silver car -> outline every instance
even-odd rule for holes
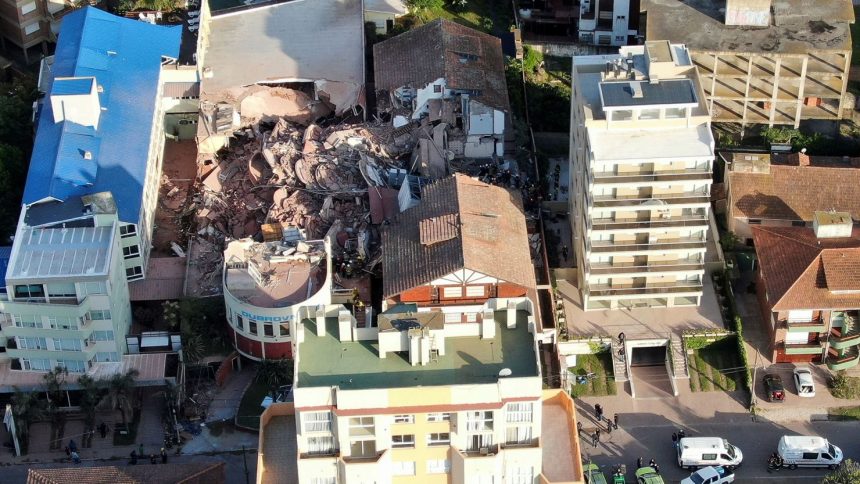
[[[798,368],[793,371],[794,380],[798,396],[803,397],[815,397],[815,386],[812,374],[810,370],[805,368]]]

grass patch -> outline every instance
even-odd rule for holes
[[[743,372],[736,369],[743,366],[737,352],[737,346],[734,335],[717,341],[701,348],[693,350],[693,356],[689,358],[691,382],[691,391],[709,391],[713,390],[732,391],[743,386]]]
[[[616,395],[616,386],[613,374],[611,356],[609,350],[594,354],[577,355],[577,365],[568,369],[572,373],[571,378],[573,382],[571,393],[572,397]],[[588,379],[585,384],[576,384],[576,375],[585,376],[590,372],[594,373],[596,377]]]
[[[832,395],[837,398],[844,399],[851,399],[853,400],[860,399],[860,377],[852,377],[846,376],[844,371],[840,371],[830,379],[829,385]]]
[[[828,420],[845,421],[855,421],[860,420],[860,406],[854,406],[850,407],[844,407],[830,408],[828,411]]]
[[[135,408],[132,419],[128,424],[128,428],[126,433],[121,433],[121,424],[116,424],[113,437],[113,445],[118,446],[134,445],[136,439],[137,431],[140,420],[140,410]]]
[[[238,425],[254,429],[259,429],[260,416],[264,410],[260,404],[269,392],[270,387],[264,383],[253,381],[243,395],[237,414],[236,421]]]
[[[469,0],[464,7],[454,7],[450,2],[445,1],[443,6],[431,9],[418,13],[417,17],[425,23],[438,18],[447,19],[480,31],[494,34],[509,31],[513,23],[513,12],[510,4],[500,0]]]

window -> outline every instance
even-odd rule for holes
[[[39,22],[35,22],[35,23],[28,25],[24,28],[24,31],[25,35],[30,35],[40,30],[40,26]]]
[[[331,436],[315,436],[307,438],[308,446],[307,450],[308,454],[321,455],[327,455],[333,453],[334,447],[334,438]]]
[[[140,251],[139,246],[135,244],[127,247],[123,247],[123,254],[125,259],[137,257],[140,255]]]
[[[39,284],[31,284],[29,285],[16,285],[14,289],[15,291],[15,298],[44,298],[45,294],[43,285]]]
[[[42,337],[17,337],[18,349],[40,350],[47,350],[46,338]]]
[[[717,454],[703,454],[702,456],[702,460],[709,461],[715,461],[717,458]]]
[[[285,323],[280,325],[280,336],[284,337],[285,336],[290,336],[290,330],[289,323]]]
[[[336,477],[315,477],[311,479],[311,484],[337,484],[336,479]]]
[[[236,317],[236,327],[241,330],[244,330],[244,320],[242,316],[238,315]]]
[[[623,42],[624,40],[624,36],[615,36],[615,41],[618,42]]]
[[[86,369],[86,365],[84,361],[78,360],[57,360],[57,365],[66,368],[69,372],[76,373],[83,373]]]
[[[441,474],[450,472],[450,460],[428,460],[426,464],[427,468],[426,473],[429,474]]]
[[[802,455],[802,459],[805,460],[813,460],[818,459],[818,453],[816,452],[804,452]]]
[[[415,448],[415,436],[411,434],[407,435],[392,435],[392,448]]]
[[[686,108],[665,108],[665,119],[677,119],[686,117]]]
[[[463,288],[460,286],[452,286],[448,287],[442,287],[442,294],[444,298],[455,298],[462,297],[463,292]]]
[[[117,352],[97,352],[95,356],[95,362],[115,362],[119,361],[118,354]]]
[[[138,279],[142,278],[142,266],[134,266],[136,267],[126,268],[126,275],[128,280]]]
[[[136,225],[130,224],[132,225],[125,225],[120,227],[120,233],[123,238],[132,236],[136,235]]]
[[[90,341],[114,341],[115,338],[113,330],[105,330],[103,331],[93,331],[90,337]]]
[[[368,457],[376,455],[375,440],[352,440],[350,443],[350,455],[356,457]]]
[[[761,219],[749,219],[748,222],[749,225],[759,225],[762,223]]]
[[[50,360],[46,359],[34,359],[22,358],[21,360],[22,370],[43,371],[48,371],[52,369]]]
[[[41,328],[42,326],[41,318],[34,315],[13,315],[14,322],[16,327],[27,328]]]
[[[617,111],[611,111],[612,119],[614,121],[624,121],[632,119],[632,110],[619,110]]]
[[[410,476],[415,475],[416,471],[416,466],[414,461],[394,461],[391,463],[392,469],[392,475],[406,476]]]
[[[532,438],[532,426],[509,426],[506,431],[506,444],[527,444],[531,442]]]
[[[479,411],[475,412],[467,412],[467,431],[488,431],[493,430],[493,411]]]
[[[493,445],[493,433],[484,433],[482,434],[473,434],[468,437],[467,444],[467,450],[472,451],[478,451],[483,448],[487,448]]]
[[[111,320],[111,314],[110,310],[91,310],[89,313],[89,319],[96,321],[107,320]]]
[[[21,7],[21,13],[22,15],[26,15],[36,10],[36,4],[35,2],[31,2],[27,4],[26,4]]]
[[[464,314],[466,323],[467,322],[477,322],[477,317],[478,313],[474,312],[467,312],[465,313]]]
[[[52,329],[71,330],[78,330],[79,328],[78,320],[73,319],[68,317],[49,317],[48,320],[49,327]]]
[[[264,324],[264,335],[268,337],[274,337],[274,332],[273,325],[271,324]]]
[[[485,286],[466,286],[466,296],[471,297],[483,297],[485,294]]]
[[[310,412],[302,413],[301,415],[304,422],[304,432],[331,432],[331,412],[327,411],[322,412]]]
[[[445,446],[450,445],[450,433],[447,432],[443,433],[429,433],[427,436],[427,446]]]
[[[254,335],[258,334],[257,322],[252,320],[249,320],[249,332]]]
[[[83,344],[81,340],[77,339],[61,338],[54,338],[53,341],[54,351],[82,351]]]
[[[395,415],[394,418],[394,423],[397,424],[410,424],[414,423],[414,415],[410,415],[402,414],[400,415]]]
[[[508,482],[511,484],[532,484],[534,481],[534,471],[532,467],[514,467],[509,469],[508,476]]]
[[[507,403],[507,422],[533,422],[533,402],[521,402],[519,403]]]
[[[51,283],[47,285],[48,295],[51,297],[69,297],[73,298],[76,297],[76,289],[74,283]]]
[[[460,323],[462,320],[462,313],[456,312],[452,312],[450,313],[445,313],[444,318],[444,322],[447,323]]]
[[[658,119],[660,114],[660,109],[643,109],[640,111],[639,118],[641,120],[649,120]]]
[[[427,422],[437,422],[450,421],[451,417],[451,413],[431,413],[427,415]]]
[[[434,93],[441,93],[442,91],[442,86],[440,85],[435,85],[434,83],[433,90],[434,88]]]
[[[374,417],[353,417],[349,419],[350,432],[350,436],[355,437],[371,437],[375,435]]]
[[[93,295],[102,295],[107,294],[107,291],[105,283],[101,281],[96,282],[88,282],[82,283],[80,287],[82,291],[82,296]],[[128,269],[126,272],[128,276]]]

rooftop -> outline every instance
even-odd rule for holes
[[[137,222],[142,201],[142,189],[146,174],[146,160],[149,151],[153,117],[158,100],[156,96],[163,57],[177,58],[182,28],[157,26],[134,20],[117,17],[92,7],[86,7],[64,16],[52,65],[47,76],[46,91],[50,94],[41,104],[38,116],[36,137],[23,199],[23,203],[30,204],[47,199],[67,200],[87,194],[104,191],[113,193],[121,221]],[[54,112],[52,98],[83,98],[93,94],[86,109],[95,109],[95,125],[82,125],[70,118]],[[94,94],[89,91],[93,80],[98,84]]]
[[[41,279],[49,277],[90,276],[106,275],[109,270],[110,254],[114,241],[115,231],[113,226],[58,228],[48,229],[24,227],[17,232],[12,258],[13,263],[6,275],[8,279]]]
[[[205,51],[204,68],[209,73],[203,77],[201,89],[204,97],[216,95],[227,89],[266,82],[307,81],[323,80],[364,84],[364,26],[361,0],[293,0],[284,2],[268,2],[243,8],[234,13],[211,16],[208,43]],[[325,41],[321,42],[320,32],[324,32]],[[213,9],[221,2],[215,2]]]
[[[758,219],[774,219],[811,221],[815,211],[832,210],[849,212],[855,220],[860,219],[860,169],[854,161],[837,158],[793,155],[784,156],[772,156],[769,163],[764,159],[755,159],[736,161],[728,175],[729,193],[732,215]],[[809,162],[808,166],[800,165],[799,160],[804,157]],[[734,159],[739,159],[736,153]]]
[[[229,243],[224,254],[226,267],[225,278],[227,290],[235,297],[254,306],[271,308],[286,307],[306,300],[321,288],[326,277],[326,255],[323,243],[319,241],[310,243],[300,242],[298,247],[288,245],[278,242],[256,243],[249,238]]]
[[[224,462],[211,458],[205,458],[192,462],[160,464],[156,466],[151,465],[129,466],[112,466],[49,468],[32,468],[28,470],[27,484],[67,484],[71,482],[82,484],[173,484],[189,482],[223,482],[224,474]]]
[[[382,225],[383,272],[386,276],[383,280],[383,297],[389,297],[465,268],[531,289],[536,285],[521,197],[518,192],[480,182],[461,173],[421,187],[421,200],[418,205],[401,213],[388,225]]]
[[[377,89],[390,91],[408,85],[418,89],[440,78],[445,78],[448,88],[477,91],[475,98],[488,106],[505,111],[509,111],[506,80],[504,71],[505,63],[499,38],[444,19],[439,19],[374,45],[374,80]]]
[[[753,226],[753,236],[760,267],[770,303],[775,311],[798,309],[849,309],[860,308],[860,228],[854,228],[851,237],[827,238],[817,238],[812,228],[791,227]]]
[[[854,14],[851,0],[772,0],[772,16],[767,27],[759,28],[725,25],[726,0],[644,0],[641,10],[647,12],[646,39],[666,39],[673,42],[684,43],[693,51],[772,53],[804,54],[816,50],[851,50],[850,24],[854,22]]]
[[[267,420],[261,420],[260,438],[261,446],[258,453],[262,456],[263,470],[259,484],[275,484],[283,482],[297,482],[297,453],[296,420],[294,415],[290,414],[272,416]],[[267,410],[267,413],[275,413],[281,410],[278,406],[283,404],[274,403],[270,408],[275,407],[274,410]]]
[[[651,159],[666,158],[672,160],[677,160],[687,158],[712,158],[714,154],[714,145],[713,136],[707,124],[702,124],[686,128],[672,128],[644,130],[589,130],[588,134],[595,161]]]
[[[658,105],[689,105],[693,108],[697,103],[697,97],[695,93],[695,87],[692,81],[688,79],[679,79],[675,80],[665,80],[654,84],[647,81],[630,81],[602,82],[599,86],[603,108],[614,108],[632,106],[640,107]]]
[[[538,376],[534,335],[528,331],[526,312],[517,311],[518,320],[515,329],[506,329],[506,312],[495,312],[496,333],[494,338],[482,339],[476,336],[445,337],[445,354],[424,366],[411,366],[406,355],[390,352],[385,359],[379,358],[377,341],[339,342],[337,318],[326,318],[326,333],[321,337],[316,336],[316,323],[305,319],[304,341],[298,345],[299,354],[297,371],[299,387],[337,386],[343,389],[400,388],[405,387],[495,383],[499,378],[499,372],[506,367],[512,370],[512,377]]]
[[[184,295],[185,277],[187,266],[185,257],[150,257],[147,267],[145,279],[129,282],[130,301],[160,301],[181,299]]]
[[[148,353],[144,354],[127,354],[122,356],[122,362],[96,362],[85,373],[94,379],[108,379],[117,374],[123,374],[133,369],[138,371],[138,375],[135,379],[136,386],[163,386],[167,380],[169,367],[168,360],[174,360],[178,358],[177,354],[159,353]],[[28,391],[39,389],[44,389],[44,372],[12,370],[10,360],[0,362],[0,392],[10,393],[17,389]],[[77,379],[83,374],[70,372],[66,379],[66,388],[70,390],[78,390]],[[179,364],[175,361],[171,361],[171,366]]]

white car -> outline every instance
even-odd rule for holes
[[[693,473],[687,478],[681,481],[681,484],[724,484],[733,483],[735,479],[734,472],[721,466],[709,466],[701,469]]]
[[[815,397],[815,386],[812,374],[810,370],[806,368],[796,368],[793,373],[794,380],[798,396],[803,397]]]

